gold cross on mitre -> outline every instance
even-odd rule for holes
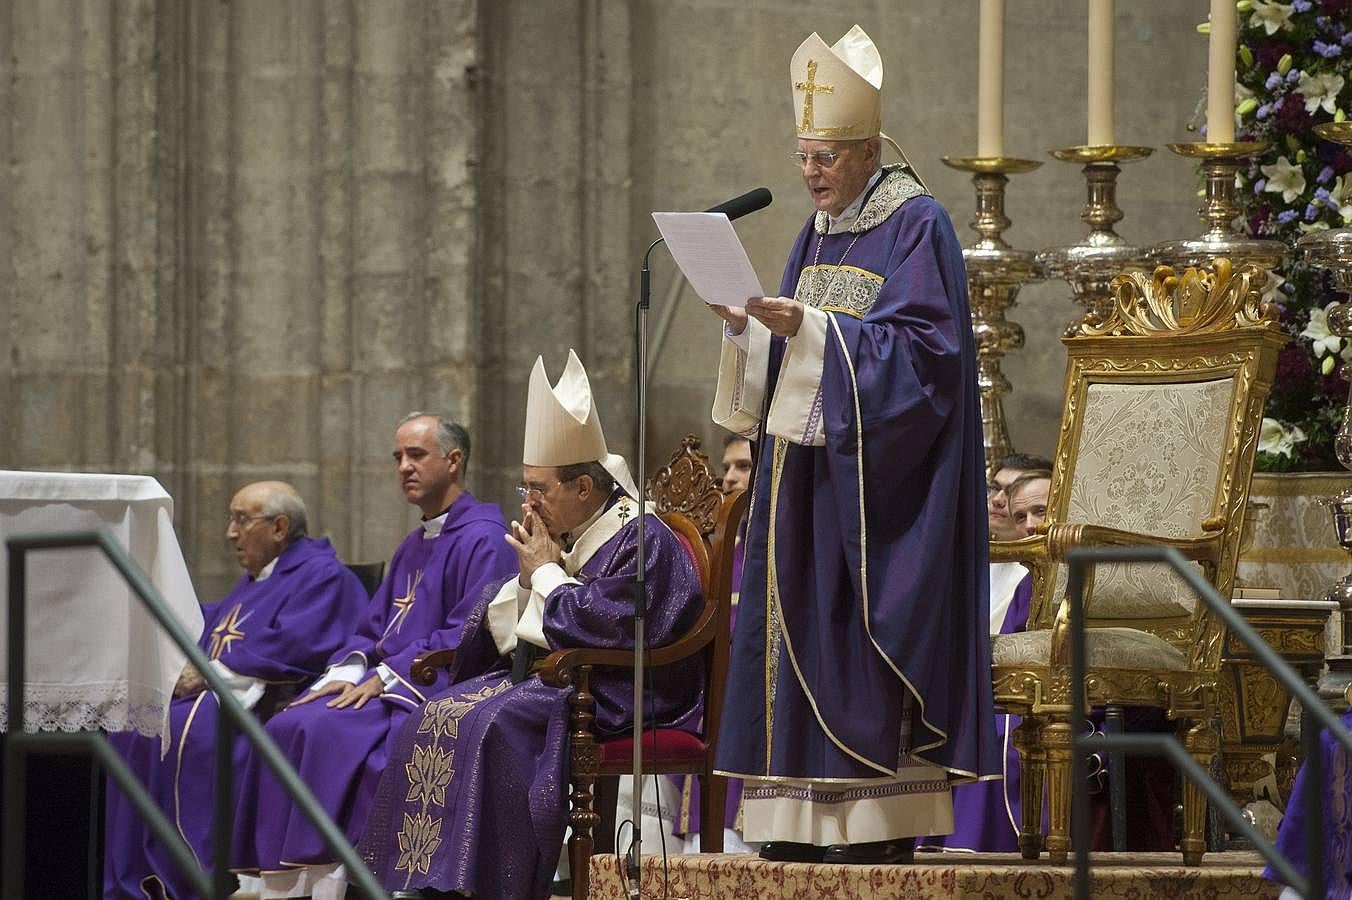
[[[209,647],[209,658],[216,661],[224,654],[229,652],[231,644],[236,640],[241,639],[245,636],[241,629],[240,615],[242,604],[237,604],[225,618],[212,630]]]
[[[819,93],[829,94],[834,92],[834,85],[817,84],[815,80],[818,64],[816,60],[809,60],[807,64],[807,81],[794,83],[795,90],[800,90],[805,92],[802,113],[802,120],[799,127],[799,131],[814,131],[814,94]]]

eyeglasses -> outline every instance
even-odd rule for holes
[[[519,497],[524,500],[539,500],[554,486],[563,484],[565,482],[557,481],[550,485],[540,486],[536,486],[520,483],[516,485],[516,491]]]
[[[271,519],[276,518],[276,515],[257,515],[249,516],[238,513],[230,513],[227,517],[227,528],[233,526],[237,529],[243,531],[251,522],[263,519]]]
[[[805,168],[810,160],[821,169],[831,169],[843,155],[835,151],[827,150],[818,150],[812,152],[796,151],[789,154],[789,158],[800,168]]]
[[[993,497],[998,494],[1008,491],[1008,485],[1003,485],[996,482],[990,482],[986,485],[988,497]]]

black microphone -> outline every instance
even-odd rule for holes
[[[730,221],[767,207],[772,201],[772,194],[766,187],[760,187],[706,210],[709,213],[725,213]]]

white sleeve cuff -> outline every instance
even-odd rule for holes
[[[501,655],[507,655],[516,648],[516,628],[521,612],[529,598],[530,590],[520,587],[518,577],[513,577],[504,583],[488,606],[485,615],[485,622],[498,650]]]
[[[764,403],[771,333],[759,320],[749,318],[746,329],[739,336],[726,335],[721,345],[717,387],[712,412],[713,421],[726,429],[745,436],[754,436],[758,428]]]
[[[747,351],[749,347],[749,334],[751,322],[755,321],[748,316],[747,324],[740,333],[734,334],[731,330],[731,324],[725,321],[723,329],[724,337],[743,351]]]
[[[266,689],[266,684],[263,680],[239,674],[235,672],[219,660],[212,660],[211,665],[225,682],[232,696],[246,709],[252,709],[262,697]]]
[[[383,662],[375,668],[375,674],[380,678],[385,689],[389,689],[399,682],[398,676],[387,666]]]
[[[532,575],[532,588],[515,629],[515,635],[518,641],[522,641],[544,649],[550,649],[543,633],[543,613],[545,602],[550,593],[565,584],[581,584],[576,578],[570,578],[558,563],[549,563],[537,568]]]
[[[822,405],[821,388],[829,315],[821,310],[805,305],[803,319],[797,334],[788,339],[774,396],[766,422],[767,432],[796,444],[807,446],[825,446],[825,434],[822,428]]]
[[[344,681],[354,684],[360,683],[367,670],[366,659],[361,653],[353,652],[340,663],[330,666],[325,672],[311,687],[311,691],[317,690],[334,681]]]

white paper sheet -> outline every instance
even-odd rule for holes
[[[653,212],[653,218],[674,259],[693,289],[707,303],[743,308],[749,298],[765,296],[748,256],[727,217],[724,213],[686,212]]]

